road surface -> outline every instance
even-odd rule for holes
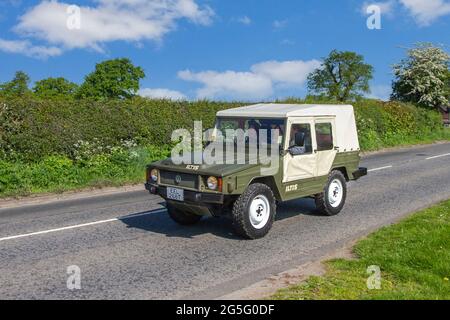
[[[324,217],[313,214],[313,201],[307,198],[279,205],[277,221],[267,238],[255,241],[242,240],[232,234],[230,223],[225,219],[206,218],[194,227],[180,227],[170,220],[163,208],[161,199],[140,191],[0,210],[0,299],[214,299],[306,262],[314,260],[375,229],[394,222],[409,213],[450,197],[450,145],[448,143],[370,155],[361,162],[370,169],[369,176],[350,184],[347,203],[342,213],[335,217]],[[69,290],[67,284],[69,266],[76,266],[80,269],[81,289]]]

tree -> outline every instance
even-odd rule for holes
[[[77,94],[77,97],[82,98],[87,98],[102,99],[106,98],[113,99],[123,99],[132,97],[136,94],[140,87],[139,81],[144,78],[145,74],[142,68],[134,66],[128,58],[105,61],[96,65],[95,71],[86,77]]]
[[[370,64],[365,64],[363,56],[354,52],[333,50],[328,57],[323,59],[321,67],[312,72],[308,77],[308,87],[309,91],[333,99],[343,102],[360,96],[364,93],[370,93],[369,81],[372,79],[373,68]]]
[[[447,99],[447,101],[450,101],[450,70],[447,70],[445,84],[445,95]]]
[[[29,76],[25,73],[21,71],[17,71],[19,72],[16,72],[15,77],[9,82],[5,83],[0,86],[0,91],[3,95],[22,96],[29,92],[28,83],[29,85],[30,80]]]
[[[407,50],[407,57],[398,64],[394,65],[393,70],[395,78],[392,85],[393,89],[392,98],[397,100],[416,103],[425,107],[435,108],[449,103],[450,89],[449,63],[450,57],[443,49],[428,43],[419,43],[415,48]]]
[[[35,83],[33,91],[37,96],[44,97],[66,96],[70,96],[74,94],[78,88],[78,85],[67,80],[61,77],[57,78],[50,78],[41,80]]]

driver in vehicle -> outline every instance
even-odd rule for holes
[[[292,127],[289,148],[293,153],[297,155],[306,154],[307,152],[307,147],[306,149],[307,144],[311,137],[308,134],[308,129],[306,128],[302,125],[295,125]],[[296,135],[299,133],[303,133],[305,138],[304,139],[305,143],[301,146],[296,144]]]
[[[259,133],[260,127],[258,123],[254,120],[252,120],[248,122],[248,126],[249,126],[248,131],[248,135],[249,139],[250,137],[256,140],[257,141],[259,141]]]

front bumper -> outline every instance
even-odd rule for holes
[[[355,180],[357,180],[362,177],[365,176],[367,176],[368,172],[368,169],[366,168],[361,167],[356,171],[352,173],[352,174]]]
[[[202,204],[224,204],[224,195],[222,194],[197,192],[188,190],[184,190],[184,202],[187,203],[199,205]],[[152,194],[158,195],[167,200],[167,187],[154,185],[146,182],[145,186],[148,191]]]

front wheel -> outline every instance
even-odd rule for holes
[[[233,225],[237,234],[248,239],[256,239],[261,238],[268,234],[274,222],[276,213],[276,205],[275,198],[271,189],[266,184],[256,183],[249,186],[246,190],[236,201],[233,206],[232,215]]]
[[[346,180],[342,172],[335,170],[330,173],[328,180],[323,192],[315,196],[315,200],[317,211],[325,215],[329,216],[333,216],[339,214],[343,208],[346,200],[347,193],[347,189]]]

